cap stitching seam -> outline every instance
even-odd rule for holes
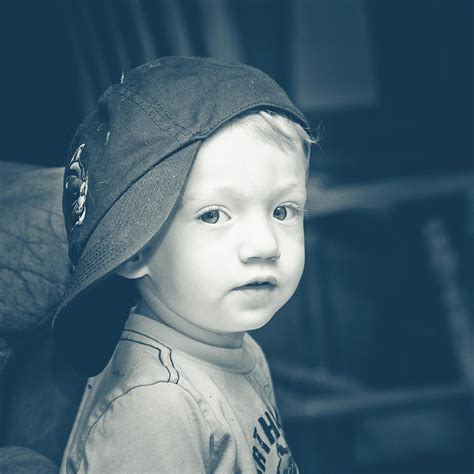
[[[144,100],[153,108],[157,107],[160,111],[164,114],[169,121],[170,121],[186,135],[186,134],[190,133],[188,129],[177,122],[172,118],[161,104],[156,98],[151,98],[148,94],[144,95],[143,91],[142,91],[135,86],[128,84],[125,87],[131,91],[138,95]]]
[[[141,90],[136,87],[127,84],[122,87],[127,90],[131,93],[137,96],[141,99],[151,108],[161,116],[163,116],[172,123],[174,124],[178,132],[182,134],[183,136],[188,137],[190,131],[178,123],[172,118],[158,101],[156,98],[151,99],[149,96],[144,94]]]
[[[155,125],[172,138],[177,139],[176,133],[174,134],[170,133],[171,127],[167,129],[163,127],[163,125],[156,121],[148,109],[151,108],[155,112],[159,112],[151,107],[149,103],[145,102],[142,97],[139,96],[129,89],[127,91],[121,90],[116,89],[116,93],[128,99],[138,106],[149,118]],[[184,133],[177,129],[173,129],[183,137],[188,138]],[[144,107],[145,103],[148,107]],[[140,100],[136,99],[142,99]]]

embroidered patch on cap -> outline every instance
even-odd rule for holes
[[[68,221],[71,229],[82,224],[86,215],[86,199],[88,187],[87,176],[85,166],[81,160],[81,156],[85,146],[85,144],[81,144],[74,153],[66,170],[64,185],[64,193],[66,208],[69,212]]]

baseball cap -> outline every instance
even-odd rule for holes
[[[307,120],[274,80],[257,69],[240,63],[219,61],[209,58],[187,57],[167,57],[154,60],[128,72],[119,83],[109,87],[99,99],[97,107],[79,127],[72,141],[64,174],[63,211],[68,238],[70,260],[74,266],[69,286],[53,318],[52,335],[55,348],[79,374],[91,376],[101,371],[110,359],[130,309],[130,284],[114,273],[118,267],[148,244],[167,222],[179,200],[201,143],[221,127],[236,117],[255,110],[268,110],[288,116],[309,131]]]

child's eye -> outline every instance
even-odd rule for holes
[[[273,212],[273,217],[274,217],[279,220],[283,220],[287,217],[288,213],[286,207],[284,206],[277,206]]]
[[[211,224],[213,224],[217,223],[220,217],[220,215],[219,210],[210,210],[201,215],[200,218],[203,222]]]
[[[283,205],[276,207],[273,212],[273,217],[281,221],[291,219],[302,214],[303,212],[299,207],[291,205]]]
[[[231,219],[230,218],[224,211],[217,209],[205,209],[198,217],[201,221],[207,224],[215,224],[219,221],[225,220],[224,221]]]

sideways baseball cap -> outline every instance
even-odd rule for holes
[[[310,132],[306,119],[281,88],[268,76],[255,68],[235,62],[224,62],[208,58],[188,57],[164,57],[140,66],[127,73],[118,84],[110,86],[99,99],[96,110],[85,119],[78,129],[72,141],[64,174],[63,211],[68,238],[70,260],[74,266],[69,286],[53,318],[52,335],[56,350],[81,375],[94,376],[103,369],[111,357],[130,309],[130,283],[114,273],[118,267],[148,244],[166,224],[179,200],[201,143],[221,127],[238,116],[257,110],[269,110],[289,117]]]

